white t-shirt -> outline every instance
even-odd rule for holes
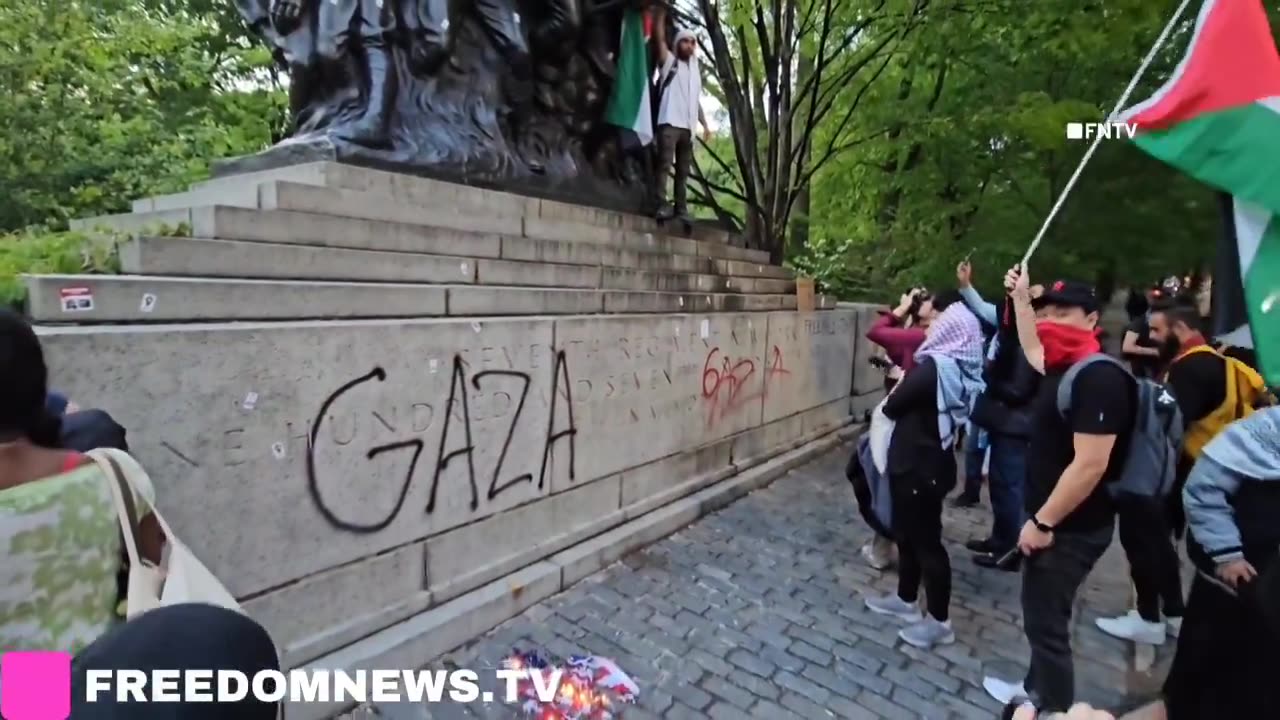
[[[689,60],[678,60],[674,52],[670,52],[663,64],[659,78],[660,87],[666,86],[661,95],[657,124],[692,130],[697,127],[698,123],[701,88],[700,74],[696,57]],[[674,76],[668,84],[667,79],[673,72]]]

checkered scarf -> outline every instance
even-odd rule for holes
[[[965,425],[974,402],[985,386],[982,378],[984,355],[984,338],[979,320],[963,303],[953,303],[933,321],[928,336],[915,355],[916,362],[920,363],[926,358],[932,358],[937,372],[937,403],[939,419],[939,434],[943,447],[949,449],[954,445],[959,428]]]

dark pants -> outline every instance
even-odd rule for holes
[[[861,439],[860,440],[851,456],[846,468],[846,476],[853,487],[856,503],[860,514],[877,536],[884,538],[892,538],[889,528],[884,526],[874,512],[872,495],[870,485],[860,458]]]
[[[692,132],[688,129],[678,128],[663,124],[659,129],[660,150],[659,165],[659,191],[661,198],[665,201],[671,196],[667,193],[674,166],[675,188],[674,204],[677,214],[687,214],[687,183],[692,160]]]
[[[1075,599],[1081,585],[1110,543],[1114,528],[1109,522],[1103,529],[1075,532],[1069,531],[1055,533],[1054,543],[1048,548],[1027,558],[1024,564],[1022,587],[1022,602],[1024,629],[1031,651],[1030,666],[1025,682],[1026,691],[1041,713],[1064,712],[1073,704],[1075,684],[1070,637],[1070,627]]]
[[[239,670],[251,681],[254,674],[263,670],[280,670],[273,642],[264,629],[251,619],[233,611],[207,605],[186,604],[159,608],[113,628],[76,655],[72,664],[72,720],[222,720],[229,717],[238,720],[276,720],[277,705],[258,702],[250,696],[237,703],[115,703],[115,692],[101,694],[97,702],[86,703],[87,670],[139,669],[148,672],[155,670]]]
[[[899,573],[898,596],[905,601],[915,604],[921,584],[925,589],[928,612],[934,619],[948,621],[951,590],[951,568],[949,556],[942,541],[942,507],[946,491],[940,489],[894,492],[893,527],[899,555]],[[910,486],[910,480],[894,478],[892,483],[895,488]]]
[[[992,541],[1000,548],[1013,548],[1017,543],[1018,536],[1025,521],[1024,492],[1026,476],[1028,440],[1006,435],[990,434],[991,454],[989,472],[989,491],[993,512]]]
[[[983,468],[986,457],[986,450],[981,448],[979,444],[980,432],[976,427],[970,426],[966,432],[964,447],[964,459],[965,481],[963,494],[968,497],[979,498],[983,479]]]
[[[1126,498],[1117,504],[1120,540],[1128,560],[1137,598],[1137,609],[1142,618],[1150,622],[1160,622],[1162,609],[1166,617],[1182,617],[1184,609],[1178,556],[1173,544],[1164,501],[1141,498]]]
[[[1197,573],[1192,585],[1174,660],[1164,687],[1168,720],[1212,720],[1242,718],[1280,718],[1280,630],[1270,627],[1264,616],[1266,607],[1254,593],[1257,588],[1246,587],[1238,598]],[[1275,603],[1274,597],[1265,601]]]

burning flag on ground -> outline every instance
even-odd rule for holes
[[[1280,384],[1280,61],[1261,0],[1206,0],[1199,14],[1189,48],[1171,77],[1154,96],[1124,112],[1117,120],[1137,125],[1136,144],[1143,150],[1186,173],[1231,195],[1230,223],[1219,253],[1226,253],[1226,266],[1239,268],[1239,273],[1215,274],[1215,320],[1224,342],[1255,349],[1261,370],[1270,385]],[[1225,297],[1243,301],[1218,302]]]
[[[520,682],[519,686],[522,710],[526,717],[536,720],[614,720],[621,717],[621,706],[634,704],[640,691],[632,679],[611,660],[597,656],[573,656],[564,662],[554,663],[536,652],[522,652],[518,650],[504,664],[507,668],[528,670],[531,677]],[[539,689],[550,686],[556,672],[560,672],[559,685],[553,699],[544,700],[539,697]]]

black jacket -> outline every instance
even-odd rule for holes
[[[1041,376],[1027,361],[1020,345],[1010,299],[1006,298],[1001,313],[997,339],[998,344],[995,356],[988,364],[984,374],[986,388],[978,400],[973,413],[974,422],[990,433],[1018,437],[1030,437],[1030,402],[1035,397]]]

